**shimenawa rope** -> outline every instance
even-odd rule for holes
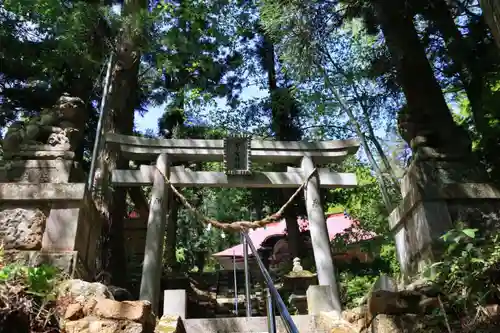
[[[233,232],[238,232],[261,228],[271,223],[276,222],[281,219],[285,209],[286,209],[305,186],[312,176],[316,173],[317,169],[315,167],[305,180],[288,200],[275,214],[271,214],[260,220],[254,221],[238,221],[230,223],[224,223],[211,218],[208,218],[191,205],[187,199],[176,189],[165,174],[158,170],[172,190],[178,197],[186,208],[190,211],[205,224],[213,226],[224,231]]]

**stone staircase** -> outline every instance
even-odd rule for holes
[[[246,315],[245,279],[244,272],[237,272],[236,276],[237,286],[237,298],[235,294],[234,275],[233,271],[219,271],[217,274],[217,284],[215,290],[215,294],[217,305],[217,310],[216,317],[220,318],[227,317],[241,317]],[[250,296],[252,301],[252,316],[262,315],[263,308],[261,303],[265,302],[262,293],[255,280],[251,277],[250,281],[251,287],[251,292]]]
[[[163,316],[157,326],[156,332],[161,333],[165,332],[174,333],[231,333],[244,332],[248,333],[255,332],[268,332],[268,321],[265,311],[256,311],[257,315],[248,318],[244,316],[245,308],[242,301],[242,308],[243,316],[237,316],[233,313],[223,317],[219,316],[208,318],[203,318],[187,316],[187,314],[194,315],[189,310],[187,299],[188,298],[186,290],[165,290],[164,298],[168,300],[164,302]],[[299,332],[304,333],[312,332],[327,333],[352,333],[356,332],[351,324],[334,313],[329,312],[331,302],[324,295],[329,294],[323,289],[327,286],[313,286],[314,292],[310,293],[314,301],[311,298],[311,314],[291,316]],[[277,332],[288,332],[280,315],[275,317]],[[185,299],[185,303],[181,302]]]
[[[222,333],[245,332],[268,332],[267,317],[260,316],[248,318],[244,317],[228,318],[206,319],[186,319],[182,321],[183,328],[185,333]],[[333,330],[325,325],[324,320],[321,316],[305,315],[301,315],[299,316],[293,316],[293,320],[300,333],[314,332],[323,333],[331,333]],[[287,332],[280,317],[276,317],[276,322],[277,332],[282,333],[286,333]]]
[[[212,273],[192,273],[187,276],[171,276],[165,277],[161,287],[165,290],[178,290],[182,289],[186,290],[186,311],[188,318],[212,318],[241,317],[246,316],[246,303],[244,285],[244,273],[237,273],[238,298],[237,299],[237,314],[235,310],[234,276],[232,271],[221,271]],[[251,280],[252,316],[259,316],[265,315],[265,295],[259,286],[258,282]]]
[[[221,318],[187,319],[183,319],[175,317],[164,316],[157,325],[156,332],[183,333],[258,333],[269,332],[268,328],[267,317],[260,316],[247,318],[245,317]],[[292,316],[293,321],[300,333],[358,333],[351,325],[334,314],[327,312],[316,315],[302,315]],[[275,318],[277,333],[288,333],[280,316]]]

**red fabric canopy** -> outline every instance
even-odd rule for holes
[[[334,240],[336,236],[341,234],[348,228],[352,227],[356,235],[357,236],[349,241],[353,243],[362,240],[367,240],[375,237],[377,235],[373,232],[369,232],[356,228],[358,222],[341,213],[328,216],[326,221],[329,235],[330,241]],[[286,223],[284,219],[282,221],[270,224],[265,228],[256,229],[249,232],[249,236],[257,250],[261,249],[261,244],[268,238],[273,236],[286,235]],[[243,245],[239,244],[217,253],[213,254],[213,256],[220,257],[232,256],[243,257]],[[308,220],[302,219],[298,219],[299,229],[301,232],[309,230],[309,224]],[[253,253],[249,248],[249,254]]]

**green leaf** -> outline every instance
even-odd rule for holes
[[[3,270],[1,271],[0,272],[0,280],[5,281],[9,279],[9,273],[7,271]]]
[[[480,258],[471,258],[471,263],[479,263],[483,264],[487,262],[484,259]]]
[[[476,232],[479,230],[477,229],[465,229],[461,231],[467,236],[471,238],[475,238],[476,234]]]
[[[470,252],[474,247],[474,244],[470,243],[468,243],[466,247],[466,251]]]

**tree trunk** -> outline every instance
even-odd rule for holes
[[[361,99],[360,103],[367,130],[370,137],[370,140],[373,144],[387,173],[388,173],[393,187],[397,194],[400,190],[400,184],[392,166],[389,161],[380,143],[375,134],[374,128],[373,128],[369,113],[368,114],[368,109]],[[364,134],[362,138],[366,141]],[[363,145],[368,147],[368,143]],[[385,184],[380,185],[385,187]]]
[[[392,211],[392,202],[380,167],[375,159],[374,155],[369,146],[368,141],[364,133],[360,124],[356,118],[353,112],[346,103],[332,83],[324,67],[320,64],[316,63],[317,70],[322,74],[328,88],[334,96],[334,97],[340,105],[343,111],[348,115],[349,121],[359,139],[368,159],[369,163],[373,169],[381,192],[384,205],[388,212]]]
[[[292,258],[298,257],[301,258],[306,253],[300,250],[303,248],[302,244],[302,240],[300,236],[300,232],[297,219],[297,214],[292,203],[284,212],[284,216],[288,238],[289,247]],[[281,190],[282,198],[281,202],[285,203],[292,194],[290,190]]]
[[[268,87],[271,98],[272,119],[273,129],[278,140],[297,140],[301,138],[291,137],[292,132],[287,129],[292,128],[291,119],[291,111],[286,106],[291,104],[284,105],[281,94],[280,88],[278,87],[276,73],[275,52],[273,43],[264,31],[262,34],[264,40],[263,45],[263,68],[267,71],[268,81]],[[301,249],[301,241],[300,232],[297,220],[297,213],[292,204],[285,209],[284,214],[288,236],[289,248],[293,257],[300,257]],[[283,203],[287,201],[290,196],[293,195],[294,190],[283,189],[280,196]],[[287,171],[287,166],[280,167],[283,171]]]
[[[108,221],[108,225],[105,231],[106,237],[104,249],[112,279],[111,284],[125,288],[127,279],[127,268],[124,247],[123,224],[126,212],[126,188],[119,188],[112,190],[110,182],[111,170],[129,168],[129,161],[120,156],[119,151],[111,145],[105,145],[99,155],[98,166],[101,171],[101,178],[98,182],[99,192],[98,208]],[[138,103],[138,76],[140,61],[140,35],[133,26],[126,26],[118,43],[118,48],[111,80],[111,87],[108,99],[108,112],[103,124],[103,133],[116,133],[132,135],[133,131],[135,109]],[[131,18],[139,15],[140,10],[147,7],[147,2],[143,0],[130,0],[124,2],[123,9],[124,17]]]
[[[470,152],[471,142],[466,132],[455,124],[440,87],[435,77],[417,33],[413,24],[413,14],[409,12],[405,2],[386,0],[374,0],[374,4],[377,18],[381,26],[393,62],[397,70],[397,77],[405,95],[407,103],[407,113],[400,115],[400,125],[403,137],[412,147],[416,155],[435,156],[461,156]]]
[[[69,91],[70,96],[80,97],[85,103],[85,112],[87,112],[85,119],[89,119],[94,109],[91,102],[91,98],[93,97],[95,80],[98,76],[98,72],[88,76],[82,75],[82,69],[76,68],[71,68],[70,65],[68,69],[71,76],[71,82],[69,87],[64,87],[65,91]],[[109,49],[106,43],[106,39],[113,37],[109,26],[106,20],[100,15],[97,17],[97,23],[93,28],[89,30],[87,38],[91,41],[89,48],[91,59],[97,63],[102,63],[105,59]],[[75,162],[83,163],[85,140],[81,140],[79,145],[76,150]],[[99,10],[99,4],[94,5],[94,9],[97,13]],[[82,179],[78,181],[87,181]]]
[[[453,62],[459,66],[458,74],[461,80],[470,103],[474,121],[479,132],[483,132],[487,125],[482,102],[483,87],[484,85],[481,72],[478,67],[477,62],[471,48],[466,42],[457,27],[447,4],[445,0],[429,0],[426,10],[424,10],[424,16],[434,23],[441,33],[444,39],[448,53]]]
[[[489,25],[490,29],[498,47],[500,48],[500,4],[498,0],[479,0],[480,4],[483,10],[483,14],[488,25]]]
[[[364,149],[370,164],[375,173],[378,185],[386,208],[389,213],[392,211],[393,204],[389,194],[385,178],[379,165],[369,145],[369,139],[364,132],[360,123],[352,111],[341,96],[332,83],[326,71],[322,65],[316,63],[318,71],[323,74],[327,87],[332,93],[344,112],[346,113],[352,126]],[[362,111],[371,140],[375,147],[380,157],[382,162],[389,172],[393,188],[397,191],[400,189],[399,182],[382,148],[375,135],[368,112],[366,105],[363,102],[360,94],[355,84],[350,77],[346,75],[342,69],[327,50],[322,50],[322,52],[330,62],[333,67],[344,76],[346,80],[351,81],[352,87]]]
[[[178,268],[176,256],[177,230],[177,222],[180,204],[175,196],[172,191],[170,191],[171,195],[169,199],[171,203],[167,221],[166,239],[165,254],[165,262],[167,267],[174,271]]]

